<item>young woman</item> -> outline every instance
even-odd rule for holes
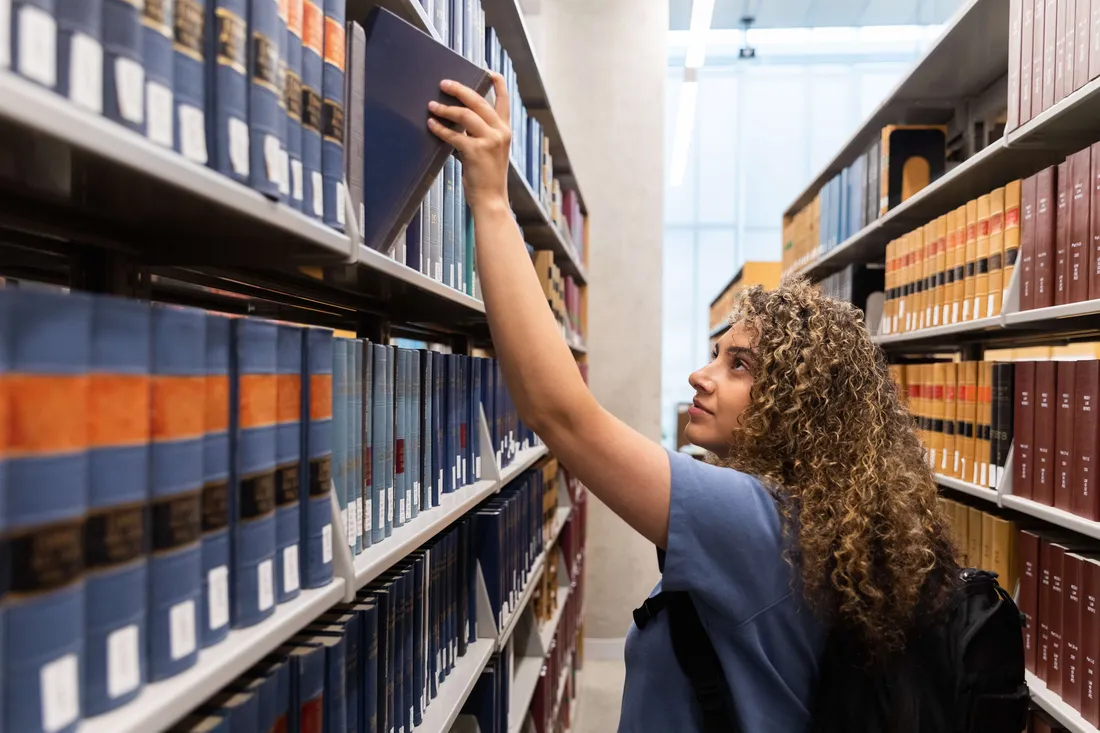
[[[748,290],[708,364],[688,378],[696,392],[686,436],[718,457],[715,466],[664,450],[604,410],[586,389],[543,295],[508,203],[509,107],[502,77],[494,76],[496,108],[467,88],[445,81],[441,87],[465,106],[429,105],[429,127],[462,155],[467,202],[474,216],[478,267],[496,353],[520,416],[579,480],[629,524],[667,554],[659,590],[688,591],[722,665],[742,732],[798,733],[810,730],[825,643],[839,643],[862,673],[895,656],[906,645],[908,632],[936,609],[955,578],[953,552],[937,508],[935,484],[906,408],[902,405],[883,358],[871,341],[854,306],[824,298],[806,283],[792,282],[770,292]],[[700,731],[700,712],[690,685],[674,657],[665,619],[660,614],[642,631],[630,627],[620,731]],[[440,124],[434,116],[457,123],[465,133]]]

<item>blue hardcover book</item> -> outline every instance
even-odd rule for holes
[[[405,349],[403,378],[404,404],[403,408],[405,427],[405,481],[407,501],[406,506],[406,522],[419,515],[419,486],[416,480],[415,468],[418,463],[416,454],[414,408],[414,360],[415,350]]]
[[[394,726],[396,731],[409,733],[410,728],[406,727],[407,713],[407,706],[405,702],[405,677],[406,659],[405,630],[407,623],[404,595],[404,583],[400,571],[394,571],[389,582],[394,605],[394,691],[393,695],[394,707]]]
[[[286,87],[289,64],[289,47],[290,39],[289,24],[290,0],[277,0],[278,24],[277,38],[278,48],[277,97],[278,110],[277,127],[279,144],[278,167],[279,201],[285,204],[289,203],[290,189],[289,158],[287,148],[288,109],[286,103]]]
[[[440,589],[438,571],[439,542],[438,537],[427,545],[426,553],[427,573],[426,633],[427,637],[426,683],[427,687],[427,694],[429,701],[435,699],[438,693],[438,641],[439,635],[438,616]]]
[[[171,149],[174,144],[173,122],[175,114],[173,95],[173,81],[175,60],[173,46],[174,24],[173,20],[175,0],[144,0],[142,20],[142,56],[145,72],[145,127],[148,138],[159,145]]]
[[[408,456],[408,470],[410,474],[412,486],[412,516],[416,517],[422,509],[425,510],[429,508],[422,500],[421,480],[421,439],[420,416],[420,385],[421,381],[420,360],[420,351],[411,349],[408,353],[411,395],[407,407],[407,426],[411,433],[411,449]]]
[[[502,527],[503,516],[499,508],[492,507],[476,510],[475,536],[477,540],[477,556],[484,578],[493,614],[499,628],[503,618],[503,605],[508,600],[505,590]]]
[[[280,36],[278,0],[247,0],[249,16],[247,63],[248,83],[249,175],[249,185],[269,198],[275,199],[279,197],[282,145],[279,132],[285,127],[285,115],[279,104],[283,93],[279,77],[279,50],[282,40]]]
[[[266,669],[266,674],[271,680],[275,704],[274,731],[289,731],[292,693],[291,692],[291,666],[289,661],[285,656],[281,656],[277,659],[270,661]]]
[[[428,198],[429,204],[429,229],[428,233],[429,249],[428,255],[429,269],[429,274],[435,281],[443,282],[442,264],[443,212],[444,173],[441,171],[430,186]]]
[[[371,357],[373,377],[370,393],[371,412],[369,421],[371,428],[371,464],[370,481],[372,513],[371,526],[372,543],[382,542],[386,535],[387,514],[386,510],[385,449],[384,399],[386,374],[385,369],[385,346],[378,344],[371,344]]]
[[[302,430],[301,425],[301,401],[302,349],[303,329],[289,325],[278,325],[277,330],[276,464],[275,479],[276,526],[276,554],[275,559],[276,601],[282,603],[297,597],[301,586],[299,547],[301,534],[300,499]]]
[[[345,114],[344,110],[346,38],[345,21],[345,0],[324,0],[324,44],[322,88],[323,103],[321,118],[322,141],[323,221],[330,226],[343,232],[345,224],[344,191],[345,153]]]
[[[292,733],[316,733],[322,730],[322,722],[325,716],[326,651],[324,646],[301,644],[296,640],[279,648],[279,652],[287,656],[290,669],[290,725],[288,730]]]
[[[433,392],[433,415],[434,449],[432,462],[435,481],[433,488],[433,504],[438,505],[440,501],[440,495],[447,492],[446,476],[449,472],[447,454],[448,447],[445,416],[446,404],[445,388],[446,384],[446,355],[433,351],[433,377],[435,386]]]
[[[225,639],[229,631],[229,568],[230,564],[228,483],[229,479],[229,354],[231,346],[230,318],[208,312],[205,316],[205,410],[202,461],[203,477],[202,500],[202,542],[201,559],[202,595],[200,605],[200,643],[204,648]]]
[[[306,627],[305,632],[313,637],[326,637],[338,639],[342,648],[343,669],[339,676],[342,687],[342,714],[346,731],[351,733],[359,730],[361,704],[360,697],[361,678],[360,653],[361,634],[359,613],[353,611],[334,611],[323,614],[317,621]]]
[[[154,305],[152,312],[152,389],[151,550],[148,591],[148,658],[150,682],[164,679],[191,667],[197,659],[197,627],[202,584],[202,506],[206,356],[206,313],[196,309]]]
[[[407,376],[406,349],[398,347],[395,350],[396,361],[395,376],[395,386],[393,392],[394,426],[394,487],[397,498],[397,510],[394,523],[395,528],[403,525],[409,519],[409,497],[411,493],[406,485],[405,455],[406,443],[406,388]]]
[[[465,57],[464,48],[464,6],[465,0],[449,0],[450,6],[450,38],[445,40],[453,51],[459,55]]]
[[[413,638],[414,662],[412,680],[414,694],[413,699],[413,718],[415,727],[423,723],[423,714],[427,705],[425,671],[426,656],[425,623],[425,599],[426,565],[424,555],[421,551],[414,559],[413,568]]]
[[[200,712],[223,717],[228,723],[228,730],[232,733],[251,733],[259,730],[260,708],[260,697],[251,690],[239,690],[227,689],[217,694],[200,708]]]
[[[330,496],[332,452],[332,399],[333,339],[331,331],[310,327],[304,331],[301,420],[303,424],[300,475],[308,484],[300,493],[302,586],[306,588],[317,588],[328,584],[333,578],[332,551],[331,501]]]
[[[85,624],[84,711],[92,716],[115,708],[136,696],[145,680],[145,635],[147,564],[144,514],[148,501],[151,314],[147,302],[97,296],[91,303],[91,354],[88,414],[89,474],[88,514],[85,524]],[[130,409],[111,409],[124,404]]]
[[[460,430],[460,435],[462,455],[462,482],[464,486],[472,483],[473,462],[472,457],[473,448],[472,415],[470,397],[471,385],[470,374],[472,359],[464,354],[461,358],[459,405],[461,411]]]
[[[386,357],[385,428],[387,436],[386,440],[387,516],[386,536],[390,536],[393,529],[402,526],[403,519],[398,502],[404,493],[397,493],[396,468],[396,440],[395,407],[396,371],[397,361],[394,346],[386,346]]]
[[[362,383],[360,421],[360,429],[362,437],[361,456],[361,464],[362,468],[360,486],[363,514],[361,542],[364,549],[370,547],[374,541],[376,512],[373,477],[373,424],[374,406],[373,402],[374,382],[374,345],[368,340],[364,339],[362,353]]]
[[[478,566],[475,540],[473,535],[474,523],[468,519],[464,523],[467,534],[466,554],[463,560],[467,567],[466,576],[467,588],[466,592],[468,625],[467,632],[467,640],[468,644],[476,643],[478,637],[477,620],[477,576]]]
[[[440,396],[440,425],[442,454],[441,467],[441,493],[448,494],[454,491],[456,475],[454,464],[454,434],[452,429],[453,403],[451,392],[451,379],[454,355],[450,354],[441,354],[442,367],[440,376],[442,381]]]
[[[465,273],[466,269],[466,234],[467,228],[465,214],[466,209],[464,192],[462,180],[462,163],[455,158],[455,248],[454,255],[456,272],[455,277],[455,286],[461,293],[466,291]]]
[[[354,391],[354,412],[349,415],[349,427],[353,440],[354,451],[352,457],[354,472],[354,484],[349,485],[349,490],[354,498],[356,547],[357,553],[362,551],[363,498],[362,491],[362,460],[363,438],[362,431],[363,409],[362,400],[363,378],[363,339],[357,339],[353,342],[354,348],[354,377],[353,381]]]
[[[461,421],[461,401],[460,394],[462,355],[455,354],[450,356],[450,366],[448,374],[449,430],[451,434],[450,457],[452,468],[452,475],[451,490],[456,491],[464,485],[462,473],[462,446],[460,425]]]
[[[287,116],[285,128],[285,144],[287,163],[284,173],[288,175],[289,192],[287,203],[296,210],[303,210],[302,128],[303,96],[302,74],[303,70],[303,0],[288,0],[287,31],[285,39],[287,67],[284,83],[284,104]]]
[[[274,323],[252,318],[233,319],[231,326],[232,346],[230,357],[230,474],[231,624],[235,629],[255,625],[275,612],[274,568],[276,551],[275,500],[277,375],[276,370],[278,348],[277,327]]]
[[[370,591],[378,609],[378,637],[378,667],[376,695],[377,714],[376,718],[378,731],[388,731],[395,730],[394,719],[393,696],[395,687],[394,672],[395,657],[394,642],[394,629],[395,619],[394,596],[391,589],[384,585],[385,581],[379,579]]]
[[[143,63],[142,0],[103,0],[102,32],[103,60],[103,112],[106,117],[139,132],[144,133],[145,111],[145,72]],[[16,33],[16,59],[19,59],[18,47],[19,35]]]
[[[5,558],[12,566],[5,569],[3,679],[6,685],[1,728],[11,732],[74,731],[80,716],[80,689],[85,650],[85,603],[83,522],[88,503],[89,474],[87,410],[92,314],[92,300],[83,296],[31,290],[0,290],[0,311],[5,313],[4,349],[10,369],[9,384],[22,386],[7,390],[9,429],[6,486],[1,513],[7,526]]]
[[[444,172],[443,225],[443,240],[442,259],[445,284],[451,287],[455,287],[455,263],[454,259],[455,243],[455,192],[454,181],[455,161],[453,157],[449,157],[445,163]]]
[[[102,112],[103,102],[102,80],[103,72],[103,55],[101,39],[103,0],[56,0],[57,48],[56,75],[58,93],[75,104],[97,114]],[[8,39],[4,38],[3,45],[7,45]]]
[[[204,42],[204,35],[210,31],[206,26],[208,0],[174,0],[173,86],[174,98],[174,149],[193,162],[205,165],[208,161],[208,142],[206,136],[206,111],[207,85],[205,65],[207,46]]]
[[[353,554],[360,552],[360,526],[361,518],[359,513],[357,467],[357,428],[360,412],[356,396],[358,379],[356,352],[358,341],[349,338],[347,345],[345,372],[346,395],[345,400],[345,441],[344,490],[346,497],[348,520],[348,545]]]
[[[208,165],[218,172],[242,183],[248,183],[250,168],[250,137],[248,121],[249,84],[248,33],[247,20],[250,0],[207,0],[205,38],[206,56],[206,132],[208,152]]]
[[[406,564],[402,573],[403,603],[405,623],[404,628],[404,667],[403,676],[405,727],[410,733],[413,729],[416,704],[416,694],[413,684],[416,659],[414,643],[414,577],[412,564]]]
[[[303,212],[318,219],[322,218],[324,212],[322,174],[322,96],[325,17],[322,0],[303,0],[301,95],[301,156],[303,188]]]
[[[404,264],[415,269],[420,270],[422,227],[421,213],[422,207],[417,207],[414,212],[413,216],[405,231],[405,243],[406,247]]]
[[[225,688],[224,693],[244,692],[251,695],[255,701],[255,726],[253,730],[257,732],[271,730],[275,722],[275,714],[276,702],[273,681],[266,676],[262,667],[254,667],[233,681]]]
[[[460,657],[466,654],[468,643],[468,630],[469,620],[467,616],[468,606],[466,596],[468,588],[465,574],[467,570],[467,566],[464,561],[470,539],[467,526],[463,523],[455,527],[457,553],[456,572],[458,582],[456,587],[457,599],[457,650]]]
[[[434,473],[432,467],[433,434],[432,419],[432,394],[434,387],[432,367],[432,352],[422,348],[418,355],[420,366],[418,375],[420,382],[420,396],[418,414],[420,474],[422,498],[420,503],[424,509],[434,508],[433,497]]]
[[[457,611],[456,602],[457,598],[456,567],[457,532],[450,532],[446,538],[447,548],[447,616],[447,669],[448,673],[453,670],[456,661],[457,643],[456,631],[457,625]]]
[[[333,419],[333,453],[332,457],[333,473],[333,480],[340,512],[342,526],[346,537],[350,536],[349,526],[346,484],[347,400],[346,370],[347,360],[347,340],[343,338],[334,338],[334,357],[332,389]]]

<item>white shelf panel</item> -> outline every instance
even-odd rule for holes
[[[1081,715],[1058,696],[1049,690],[1044,682],[1030,672],[1025,671],[1025,676],[1033,701],[1062,726],[1072,733],[1100,733],[1097,728],[1088,723]]]
[[[519,452],[510,464],[502,469],[500,483],[501,488],[508,485],[509,483],[548,454],[548,450],[545,445],[537,445]]]
[[[1046,322],[1056,321],[1060,319],[1100,314],[1100,299],[1080,302],[1022,311],[1005,315],[1006,326],[1039,325]]]
[[[482,638],[468,645],[466,654],[456,660],[455,668],[440,687],[437,697],[431,701],[423,716],[422,723],[417,729],[426,733],[448,733],[458,717],[465,702],[472,692],[480,676],[496,649],[493,638]]]
[[[1005,494],[1001,498],[1003,506],[1040,519],[1064,528],[1093,538],[1100,539],[1100,522],[1095,522],[1054,507],[1045,505],[1009,494]]]
[[[939,485],[959,491],[995,504],[999,504],[997,491],[991,488],[985,487],[940,474],[935,474],[936,481]]]
[[[564,586],[559,586],[557,593],[557,606],[549,621],[541,625],[539,630],[539,634],[543,649],[549,649],[554,637],[565,609],[571,590],[569,585]]]
[[[509,733],[520,733],[527,717],[545,659],[537,657],[516,657],[514,662],[513,677],[511,684],[511,699],[509,705],[509,716],[508,729]]]
[[[410,522],[394,530],[391,536],[367,549],[354,558],[355,576],[355,590],[360,589],[443,530],[498,489],[498,482],[483,480],[449,494],[442,495],[440,505],[420,514]]]
[[[528,574],[528,580],[516,603],[502,624],[498,639],[498,648],[503,649],[514,631],[523,612],[533,596],[535,590],[547,556],[545,550],[534,562]]]
[[[278,605],[272,617],[252,627],[232,631],[220,644],[201,651],[197,662],[192,668],[173,677],[147,686],[136,699],[119,709],[109,713],[84,720],[78,727],[79,733],[158,733],[167,729],[259,661],[265,656],[343,598],[344,580],[336,577],[331,584],[322,588],[305,590],[293,601]]]
[[[932,327],[903,333],[875,336],[871,338],[873,342],[882,346],[898,344],[907,344],[932,341],[939,338],[963,334],[974,334],[982,331],[1001,328],[1004,323],[1003,316],[994,316],[958,323]]]

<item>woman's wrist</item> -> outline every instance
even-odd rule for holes
[[[475,219],[475,221],[493,219],[503,216],[511,217],[511,213],[510,204],[506,194],[502,194],[493,196],[479,197],[471,203],[471,212]]]

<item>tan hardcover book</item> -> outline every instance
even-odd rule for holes
[[[886,245],[885,260],[884,285],[885,289],[885,298],[883,308],[882,324],[879,331],[884,335],[888,335],[892,333],[891,326],[891,310],[893,303],[893,242],[891,241]]]
[[[953,295],[952,312],[953,318],[951,323],[958,323],[963,321],[963,305],[965,298],[966,272],[967,213],[966,205],[957,208],[955,217],[956,237],[955,278],[955,287]]]
[[[973,302],[976,291],[976,276],[978,225],[978,203],[975,199],[968,202],[965,207],[966,225],[964,287],[962,309],[962,321],[968,321],[974,319]]]
[[[994,468],[991,453],[993,381],[993,361],[982,361],[981,366],[982,374],[979,395],[981,414],[981,429],[980,440],[978,444],[978,457],[980,478],[977,483],[982,486],[990,486],[990,475]]]
[[[910,300],[908,309],[910,314],[909,331],[918,330],[921,326],[921,290],[921,282],[923,267],[922,255],[923,245],[923,239],[919,229],[911,232],[908,236],[909,240],[911,268],[910,274],[912,286]]]
[[[990,524],[992,536],[991,549],[992,553],[991,564],[988,569],[998,574],[998,581],[1010,594],[1014,593],[1017,579],[1016,558],[1016,527],[1012,521],[999,517],[992,516]]]
[[[983,318],[989,315],[987,305],[989,289],[988,269],[989,265],[989,242],[990,194],[985,194],[978,198],[976,207],[977,215],[977,229],[974,298],[972,310],[972,314],[975,319]]]
[[[1005,187],[1000,187],[990,193],[989,240],[989,259],[987,315],[992,316],[999,315],[1001,311],[1003,290],[1004,240]]]
[[[936,472],[946,475],[953,475],[953,467],[956,442],[957,392],[957,364],[953,362],[944,363],[944,392],[943,396],[944,414],[943,421],[944,427],[942,448],[939,465],[935,467]]]
[[[1022,180],[1018,179],[1005,185],[1004,224],[1004,253],[1002,277],[1002,292],[1008,288],[1015,269],[1019,252]]]
[[[974,482],[974,457],[976,449],[975,440],[977,413],[977,399],[978,375],[977,362],[962,362],[961,368],[962,372],[963,394],[962,408],[963,438],[960,448],[961,458],[958,476],[968,482]]]
[[[944,305],[942,317],[942,322],[946,325],[954,322],[952,316],[955,287],[956,230],[955,223],[956,213],[953,209],[944,216],[946,236],[946,263],[944,297]]]
[[[980,566],[983,549],[983,523],[984,513],[980,510],[973,507],[968,507],[968,542],[967,547],[968,563],[972,566]]]
[[[959,553],[963,560],[969,556],[969,507],[965,504],[961,502],[956,502],[954,507],[956,514],[955,521],[958,528],[957,542]]]
[[[944,418],[945,414],[944,397],[944,392],[946,380],[946,364],[942,362],[937,362],[932,365],[932,388],[929,408],[931,420],[930,464],[935,471],[941,460],[944,447]]]
[[[982,532],[980,569],[992,570],[994,561],[993,543],[994,527],[994,516],[987,512],[982,512]]]
[[[934,307],[933,326],[945,325],[944,314],[946,299],[947,244],[946,237],[946,216],[940,215],[935,221],[936,255],[936,264],[935,268],[936,278],[936,297]]]

